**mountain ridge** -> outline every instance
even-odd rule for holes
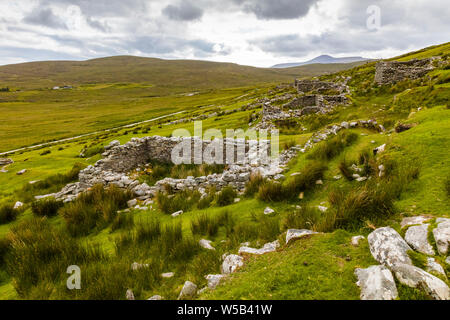
[[[337,58],[329,55],[320,55],[310,60],[302,62],[285,63],[273,65],[271,68],[280,69],[301,66],[320,63],[318,64],[328,64],[345,63],[349,63],[365,61],[368,61],[372,59],[370,59],[358,56]]]

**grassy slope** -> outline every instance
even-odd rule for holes
[[[299,241],[275,253],[262,257],[250,259],[243,270],[215,292],[201,297],[208,298],[280,299],[285,298],[326,299],[358,299],[358,291],[353,274],[354,267],[366,267],[374,262],[364,243],[359,249],[349,246],[350,235],[370,233],[369,227],[351,233],[339,231],[332,234],[322,235],[303,241]],[[337,164],[342,157],[354,158],[361,150],[388,142],[389,147],[386,154],[393,157],[404,155],[411,157],[417,156],[423,159],[420,178],[410,185],[398,203],[399,212],[428,213],[438,216],[448,216],[449,202],[445,197],[441,183],[448,174],[448,157],[446,153],[449,147],[449,110],[442,106],[420,111],[410,116],[409,122],[420,123],[417,127],[399,134],[381,135],[365,130],[355,130],[369,135],[359,137],[356,144],[339,157],[330,162],[323,186],[306,195],[305,201],[316,206],[327,199],[329,187],[351,183],[343,180],[334,181],[333,176],[338,173]],[[58,146],[51,147],[52,153],[44,156],[38,155],[43,150],[29,151],[13,156],[15,163],[8,168],[10,172],[0,174],[0,200],[15,200],[14,190],[31,180],[42,179],[57,172],[66,173],[76,161],[81,161],[76,156],[85,144],[92,142],[93,137],[64,144],[65,150],[58,150]],[[341,108],[334,114],[330,116],[331,122],[356,119],[380,118],[379,107],[393,100],[394,93],[358,99],[353,107]],[[213,106],[201,110],[230,109],[244,105],[267,93],[267,88],[225,90],[222,97],[213,96],[205,103],[204,96],[199,96],[198,104]],[[282,218],[297,204],[303,204],[300,200],[295,203],[265,203],[253,198],[228,207],[237,216],[239,221],[252,221],[252,214],[260,214],[265,206],[270,205]],[[204,128],[214,127],[225,128],[245,128],[249,111],[242,111],[226,116],[203,121]],[[188,128],[192,125],[180,124],[158,128],[152,125],[152,132],[124,135],[124,129],[100,139],[98,143],[104,144],[117,138],[123,143],[135,136],[143,136],[151,134],[168,135],[175,128]],[[181,284],[190,276],[181,274],[158,290],[147,292],[140,298],[161,293],[167,298],[175,298]],[[83,239],[98,243],[109,253],[113,254],[113,239],[121,233],[107,229]],[[190,220],[205,212],[215,216],[223,209],[212,208],[207,210],[195,210],[185,213],[181,218],[184,230],[189,235]],[[136,213],[137,223],[150,217],[159,217],[165,224],[172,219],[158,210]],[[0,298],[5,299],[16,297],[10,279],[0,284]],[[282,136],[282,142],[295,138],[298,143],[304,143],[311,133]],[[292,165],[288,174],[301,170],[306,156],[302,155]],[[221,230],[218,236],[212,239],[215,246],[222,250],[221,243],[226,237]],[[16,222],[0,226],[0,237],[4,236]],[[51,218],[52,225],[59,228],[64,223],[60,217]],[[401,298],[411,298],[412,293],[405,288],[400,287]],[[28,209],[20,215],[18,221],[32,217]],[[15,172],[26,167],[30,171],[22,176],[16,176]],[[398,215],[385,224],[394,224],[400,220]],[[97,156],[87,161],[81,159],[89,164],[99,160]],[[386,110],[380,115],[389,120]],[[98,86],[92,86],[89,90],[96,91]],[[256,284],[261,290],[253,290]],[[194,107],[191,112],[200,110]],[[357,69],[372,68],[365,66]],[[348,255],[352,260],[346,261]]]

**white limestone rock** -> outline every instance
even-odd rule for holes
[[[18,209],[22,207],[23,207],[24,204],[22,202],[18,201],[17,201],[14,206],[14,209]]]
[[[296,239],[297,239],[314,234],[317,234],[317,232],[305,229],[290,229],[287,231],[286,238],[286,244],[290,242],[291,240]]]
[[[449,250],[450,238],[450,219],[444,218],[437,218],[436,221],[438,225],[437,228],[433,229],[433,235],[436,242],[436,245],[439,253],[443,255],[446,255]]]
[[[431,219],[424,216],[414,216],[412,217],[407,217],[402,219],[401,224],[401,228],[403,228],[407,226],[414,225],[422,224],[427,221]]]
[[[351,239],[351,244],[356,247],[359,246],[359,242],[364,239],[365,239],[365,237],[361,235],[357,235],[359,236],[353,236]]]
[[[438,274],[440,274],[446,277],[446,274],[443,267],[433,258],[427,258],[427,271],[430,272],[434,272]]]
[[[167,273],[162,273],[161,276],[163,278],[172,278],[174,276],[174,272],[165,272]]]
[[[370,250],[373,257],[380,263],[390,268],[399,263],[411,265],[413,264],[407,253],[411,248],[395,230],[389,227],[384,227],[375,230],[369,234],[368,239]]]
[[[210,274],[206,276],[205,277],[208,282],[208,288],[212,290],[213,290],[218,286],[220,282],[225,276],[226,275],[220,274]]]
[[[392,270],[399,281],[399,282],[410,287],[424,290],[428,295],[437,300],[450,300],[450,290],[446,283],[438,278],[419,268],[411,265],[399,263],[392,268]]]
[[[430,255],[434,255],[435,253],[432,246],[428,243],[428,230],[429,224],[422,224],[424,225],[413,226],[409,227],[405,235],[405,239],[408,244],[415,250],[424,254]]]
[[[239,250],[239,254],[250,254],[261,255],[267,253],[276,251],[276,250],[280,245],[280,244],[278,240],[275,241],[270,243],[266,243],[262,248],[258,249],[253,248],[246,246],[242,246]]]
[[[197,292],[197,285],[193,283],[190,281],[186,281],[180,293],[178,298],[179,300],[189,298],[191,298],[195,296]]]
[[[159,295],[155,295],[151,297],[147,300],[162,300],[162,297]]]
[[[211,245],[212,241],[210,240],[202,239],[199,241],[199,245],[204,248],[210,250],[215,250],[215,248]]]
[[[126,292],[126,299],[129,300],[135,300],[134,294],[132,290],[130,289],[129,288]]]
[[[230,254],[225,257],[221,267],[222,274],[229,274],[234,272],[239,268],[243,266],[243,259],[240,255]]]
[[[172,217],[177,217],[182,214],[183,214],[183,210],[180,210],[171,214]]]
[[[264,209],[264,214],[267,215],[271,214],[275,212],[275,210],[271,209],[273,208],[267,207]]]
[[[361,288],[361,292],[360,296],[361,300],[395,300],[398,296],[398,294],[394,279],[392,275],[391,271],[384,266],[380,265],[371,266],[366,269],[359,268],[355,269],[355,275],[357,276],[358,280],[356,284]]]

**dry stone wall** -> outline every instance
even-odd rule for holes
[[[416,79],[425,76],[426,74],[434,69],[433,63],[437,58],[435,57],[420,60],[416,59],[413,59],[409,61],[402,62],[398,61],[381,61],[376,64],[375,82],[380,85],[390,84],[407,79]]]

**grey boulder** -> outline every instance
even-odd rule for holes
[[[405,239],[408,244],[415,250],[424,254],[430,255],[434,255],[435,253],[432,246],[428,243],[428,230],[429,224],[422,224],[424,225],[413,226],[409,227],[405,235]]]
[[[412,262],[407,253],[411,248],[395,230],[389,227],[383,227],[376,230],[369,234],[368,241],[372,256],[380,263],[390,268],[396,264],[405,264],[412,265]]]
[[[393,300],[397,298],[398,294],[394,279],[390,270],[383,266],[379,265],[375,266],[371,266],[366,269],[361,269],[359,268],[355,269],[355,275],[357,276],[358,280],[356,284],[361,288],[361,292],[360,296],[361,300]]]

